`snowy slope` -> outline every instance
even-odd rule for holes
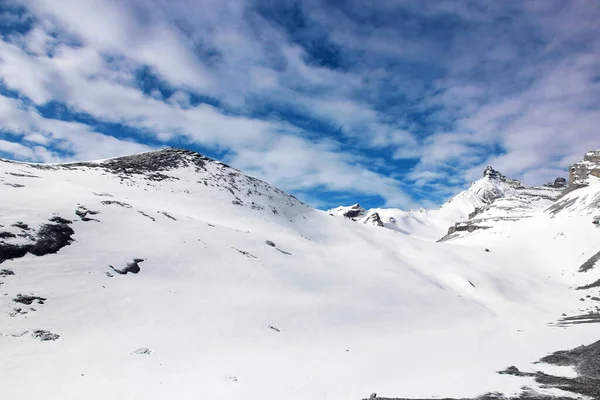
[[[166,150],[116,159],[63,165],[35,165],[0,160],[0,270],[0,307],[0,390],[8,399],[168,399],[359,399],[374,391],[391,396],[473,396],[494,390],[518,394],[524,383],[521,378],[495,373],[510,364],[527,365],[554,350],[588,343],[598,337],[593,325],[574,325],[562,330],[548,324],[582,309],[581,293],[571,288],[596,276],[597,270],[577,273],[581,260],[594,253],[600,232],[585,216],[559,217],[545,212],[503,232],[482,231],[450,243],[437,243],[316,211],[281,191],[225,165],[188,151]],[[507,236],[523,238],[516,243]]]

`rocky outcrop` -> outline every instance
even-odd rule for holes
[[[350,219],[355,220],[358,218],[362,217],[366,214],[366,210],[361,206],[358,203],[351,206],[341,206],[334,209],[328,210],[328,213],[332,215],[342,216]]]
[[[562,177],[557,177],[554,182],[549,182],[545,184],[544,185],[544,186],[554,188],[563,188],[567,187],[568,183],[566,179]]]
[[[484,171],[483,173],[483,177],[496,178],[500,179],[499,178],[503,175],[501,173],[494,169],[490,166],[487,166]]]
[[[598,150],[593,150],[585,154],[583,161],[581,161],[572,165],[569,170],[569,181],[566,193],[570,192],[581,187],[589,186],[589,176],[594,176],[600,178],[600,149]]]
[[[365,209],[358,204],[354,204],[356,205],[351,206],[347,211],[343,213],[343,216],[349,218],[356,218],[364,214],[365,213]]]
[[[483,173],[483,177],[487,177],[491,179],[497,179],[505,183],[514,189],[520,189],[524,188],[523,184],[518,180],[510,178],[505,176],[501,173],[490,166],[487,166]]]
[[[381,227],[385,226],[384,225],[378,213],[376,212],[375,212],[370,215],[367,218],[364,222],[364,224],[370,224],[375,225]]]

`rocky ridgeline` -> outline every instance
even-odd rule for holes
[[[26,164],[8,160],[0,159],[2,163],[22,165],[28,169],[46,171],[69,170],[77,171],[102,170],[104,175],[115,175],[122,184],[129,186],[143,185],[164,189],[169,182],[171,190],[189,193],[194,191],[217,190],[225,194],[234,205],[274,214],[290,220],[307,211],[309,207],[293,196],[256,178],[248,176],[226,164],[190,150],[171,148],[97,161],[56,164]],[[12,179],[19,180],[18,183],[8,182],[3,184],[18,188],[27,187],[20,181],[39,176],[8,173]],[[119,205],[130,208],[131,206],[118,201],[106,200],[103,204]],[[92,220],[90,211],[82,210],[83,216],[78,214],[82,220]],[[99,194],[105,196],[112,196],[109,194]]]
[[[469,214],[467,221],[460,221],[449,227],[447,234],[438,241],[454,239],[477,230],[491,229],[498,221],[516,221],[524,217],[544,204],[548,206],[560,196],[566,184],[566,179],[560,177],[541,187],[527,187],[518,180],[508,178],[490,166],[483,171],[483,178],[488,180],[491,184],[490,189],[478,192],[483,204],[474,208]],[[500,187],[503,183],[511,189],[510,193],[494,189],[495,185]]]
[[[590,176],[594,176],[600,178],[600,149],[596,150],[592,150],[585,154],[583,160],[572,165],[569,170],[569,180],[566,192],[567,193],[582,187],[588,186]]]

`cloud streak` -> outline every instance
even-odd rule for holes
[[[216,155],[239,167],[297,194],[325,205],[341,196],[405,207],[439,201],[479,176],[482,166],[492,164],[504,173],[534,183],[546,182],[589,149],[599,147],[600,100],[600,9],[593,0],[483,3],[468,1],[407,2],[381,1],[376,6],[352,0],[335,3],[316,0],[146,1],[11,0],[0,12],[0,115],[1,153],[24,159],[48,161],[105,157],[167,145],[183,145]],[[50,113],[53,104],[63,111]]]

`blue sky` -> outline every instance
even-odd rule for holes
[[[294,194],[311,205],[322,208],[358,202],[368,207],[392,206],[406,209],[439,204],[480,176],[486,164],[533,185],[566,175],[566,166],[580,159],[587,150],[600,147],[600,3],[595,0],[560,1],[382,0],[374,2],[351,0],[5,0],[0,2],[0,156],[20,160],[51,162],[104,158],[169,146],[188,148],[215,157]]]

